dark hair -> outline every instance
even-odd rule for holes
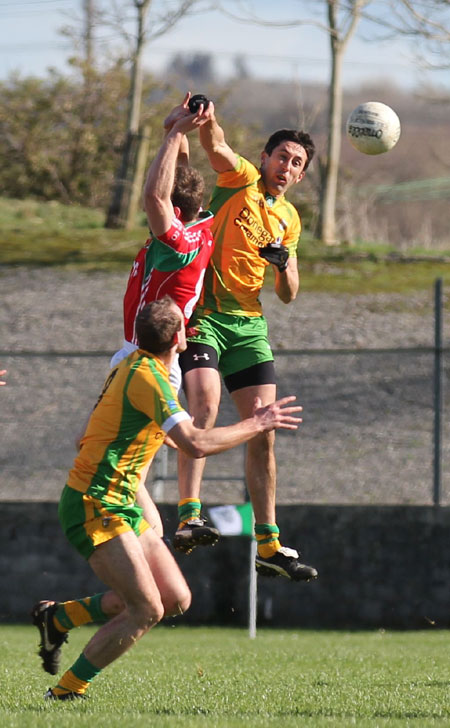
[[[174,334],[181,329],[181,318],[174,309],[174,300],[166,294],[163,298],[149,303],[140,311],[136,318],[135,327],[139,347],[153,354],[158,354],[169,350],[173,344]]]
[[[270,156],[275,148],[284,141],[292,141],[302,146],[305,150],[307,157],[304,169],[305,171],[307,169],[315,153],[315,146],[311,137],[307,132],[294,130],[289,130],[283,129],[275,132],[270,136],[265,146],[264,151]]]
[[[205,188],[205,184],[202,175],[195,169],[189,166],[179,165],[176,169],[174,185],[172,190],[171,199],[173,205],[180,208],[182,218],[184,222],[188,222],[196,218],[203,202]]]

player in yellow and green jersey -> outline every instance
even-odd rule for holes
[[[243,157],[236,155],[236,169],[220,174],[210,203],[215,215],[212,228],[216,243],[216,252],[208,269],[198,310],[199,316],[217,312],[235,316],[252,317],[262,317],[262,309],[259,297],[268,263],[261,253],[272,246],[276,255],[279,248],[283,260],[291,257],[296,262],[297,248],[301,228],[299,216],[294,206],[283,197],[268,196],[260,171]]]
[[[225,450],[247,441],[261,433],[276,428],[296,429],[300,420],[296,416],[302,407],[291,405],[295,397],[288,397],[264,407],[256,400],[252,416],[231,426],[206,430],[197,428],[179,402],[175,391],[169,381],[169,374],[175,355],[185,349],[186,341],[183,313],[170,297],[147,304],[137,316],[136,327],[139,349],[121,361],[110,373],[89,421],[59,503],[59,518],[68,540],[88,562],[96,576],[111,589],[105,593],[61,603],[42,601],[33,607],[32,618],[41,636],[40,655],[44,669],[51,674],[58,673],[61,648],[71,628],[91,622],[103,622],[75,662],[45,694],[47,700],[71,700],[84,697],[92,679],[105,667],[120,656],[165,616],[181,614],[189,607],[191,598],[187,584],[167,546],[145,519],[143,509],[135,502],[141,473],[169,433],[176,446],[190,457],[197,458]]]
[[[201,142],[218,177],[209,208],[215,214],[211,229],[215,240],[215,249],[205,276],[204,289],[190,324],[195,330],[180,361],[189,411],[198,426],[209,427],[215,423],[220,399],[221,375],[241,417],[248,417],[255,395],[268,404],[276,399],[275,372],[266,323],[259,298],[267,266],[272,264],[275,272],[275,290],[282,302],[289,303],[295,299],[299,286],[297,247],[301,230],[300,218],[295,208],[284,196],[288,189],[301,181],[314,154],[314,145],[310,135],[303,131],[279,130],[270,137],[262,153],[259,169],[231,149],[226,142],[223,130],[217,122],[213,103],[209,101],[205,113],[209,120],[199,130]],[[297,550],[281,546],[275,513],[276,471],[273,433],[265,433],[247,445],[246,481],[255,516],[255,532],[258,548],[256,567],[260,574],[270,576],[281,575],[293,580],[307,580],[317,577],[316,569],[301,562]],[[186,504],[192,503],[197,515],[200,511],[200,491],[204,460],[190,461],[180,453],[179,463],[180,522],[173,545],[183,551],[193,547],[185,527],[190,514]]]

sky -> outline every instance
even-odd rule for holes
[[[329,40],[324,32],[313,26],[287,27],[261,26],[240,22],[215,11],[184,18],[167,33],[151,43],[145,52],[144,63],[146,70],[157,72],[163,71],[171,57],[178,52],[192,53],[200,51],[213,54],[215,71],[223,78],[233,73],[235,57],[241,55],[252,76],[270,79],[296,80],[296,82],[326,84],[329,79]],[[19,72],[21,76],[45,76],[49,67],[55,67],[63,73],[70,71],[66,60],[73,52],[70,40],[61,36],[57,30],[69,23],[74,15],[81,17],[82,0],[0,0],[0,79],[6,79],[12,72]],[[425,82],[439,87],[450,88],[450,70],[427,72],[416,62],[413,46],[404,40],[369,42],[369,33],[361,33],[351,41],[345,56],[343,80],[345,87],[350,88],[374,82],[390,82],[404,89],[413,89]],[[299,8],[309,4],[298,0],[280,0],[275,4],[266,0],[254,0],[250,4],[267,17],[273,17],[275,7],[280,21],[298,16]],[[105,35],[110,49],[118,43],[118,38],[110,31]],[[232,11],[245,3],[238,0],[229,0],[224,5]],[[153,0],[153,8],[163,7],[177,0]],[[324,7],[325,3],[315,0],[316,11]],[[316,20],[321,20],[320,14],[315,14]]]

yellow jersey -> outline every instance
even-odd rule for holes
[[[259,249],[270,243],[280,243],[288,247],[290,257],[297,257],[297,247],[301,231],[301,222],[295,207],[282,196],[277,198],[268,195],[259,170],[247,160],[239,156],[236,169],[219,174],[209,207],[215,216],[211,228],[215,241],[215,248],[205,276],[204,287],[196,311],[198,315],[214,312],[246,316],[262,316],[262,309],[258,297],[264,281],[265,270],[269,263],[259,256]]]
[[[169,381],[169,372],[159,358],[139,349],[123,360],[110,372],[98,401],[91,415],[81,442],[81,448],[72,468],[67,482],[68,486],[80,492],[88,494],[108,505],[130,505],[134,503],[141,472],[163,443],[165,435],[177,423],[190,417],[180,404],[178,398]]]

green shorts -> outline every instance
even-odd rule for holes
[[[132,505],[111,505],[80,492],[66,485],[63,490],[60,500],[58,510],[59,519],[66,537],[73,546],[86,560],[90,558],[96,547],[122,533],[132,530],[138,537],[150,527],[143,517],[143,509],[136,504]]]
[[[189,342],[212,347],[216,351],[218,359],[218,369],[224,377],[264,362],[273,362],[274,359],[268,338],[268,329],[266,320],[263,316],[249,317],[215,313],[191,319],[190,326],[195,327],[196,335],[188,338]]]

